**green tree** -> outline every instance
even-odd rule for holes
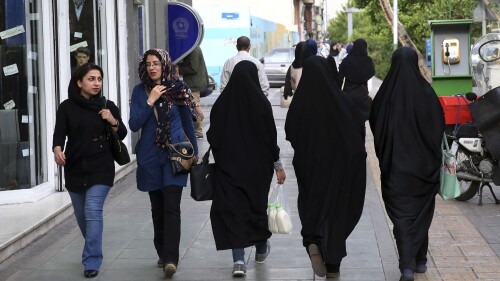
[[[477,5],[476,0],[408,0],[404,1],[398,1],[398,15],[399,21],[402,25],[419,52],[425,54],[426,48],[426,38],[430,38],[430,31],[429,20],[462,19],[468,19],[472,18],[472,11]],[[347,6],[363,9],[363,11],[355,14],[353,18],[354,25],[353,39],[358,38],[362,38],[366,39],[368,43],[369,53],[373,60],[376,66],[376,76],[383,79],[390,67],[390,60],[393,49],[393,42],[392,27],[388,22],[385,14],[381,6],[382,0],[350,0]],[[347,20],[346,7],[330,22],[328,29],[330,40],[335,40],[338,34],[340,39],[347,38]],[[472,27],[473,37],[480,36],[480,24],[473,23]]]

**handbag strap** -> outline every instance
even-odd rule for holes
[[[209,160],[211,148],[210,146],[209,148],[205,154],[202,159],[202,164],[206,165],[207,164],[209,163]]]
[[[446,150],[446,152],[449,152],[450,149],[449,148],[448,142],[447,138],[446,133],[443,133],[443,137],[442,144],[441,146],[443,150]]]

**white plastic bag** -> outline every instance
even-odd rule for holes
[[[277,184],[272,193],[268,202],[268,217],[269,229],[272,233],[279,234],[290,234],[293,228],[291,220],[291,215],[290,210],[288,205],[285,191],[282,185]]]

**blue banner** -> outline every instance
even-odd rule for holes
[[[189,6],[180,2],[168,2],[168,43],[169,51],[173,63],[176,63],[186,56],[196,47],[200,45],[203,38],[203,23],[200,16]]]

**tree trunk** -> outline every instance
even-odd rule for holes
[[[402,24],[398,20],[398,38],[400,42],[403,46],[411,47],[417,52],[420,71],[424,78],[430,83],[432,83],[432,77],[431,72],[427,66],[427,61],[425,57],[421,54],[415,45]],[[393,23],[393,10],[388,0],[379,0],[389,25],[392,29]]]

